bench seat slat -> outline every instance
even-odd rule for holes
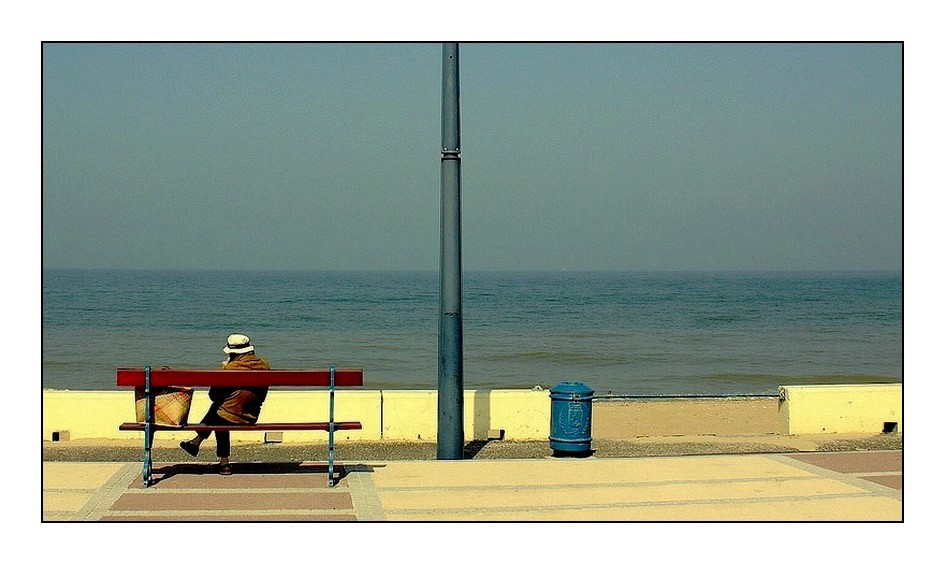
[[[233,425],[229,426],[215,425],[188,424],[180,426],[152,425],[152,430],[157,431],[264,431],[329,430],[329,422],[299,422],[295,423],[261,423],[254,425]],[[335,422],[335,430],[357,430],[362,429],[362,423],[354,421],[346,421],[344,422]],[[120,424],[119,431],[144,431],[146,423],[134,422]]]
[[[330,386],[330,369],[304,370],[228,370],[178,369],[164,370],[151,368],[151,383],[152,387],[171,386],[216,386],[239,387],[282,386],[300,386],[321,387]],[[137,368],[118,368],[117,373],[117,385],[140,387],[145,386],[145,370]],[[335,369],[335,387],[363,386],[363,369]]]

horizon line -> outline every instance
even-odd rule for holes
[[[763,273],[903,273],[903,267],[898,269],[882,268],[792,269],[523,269],[519,270],[507,269],[463,269],[464,273],[586,273]],[[439,269],[349,269],[289,268],[191,268],[169,267],[114,267],[92,266],[87,267],[65,266],[42,266],[41,271],[126,271],[149,272],[221,272],[260,273],[264,272],[283,273],[410,273],[439,274]]]

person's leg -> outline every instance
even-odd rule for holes
[[[216,455],[222,459],[228,459],[230,452],[230,431],[218,431],[215,432],[216,442]]]
[[[217,455],[220,459],[220,473],[226,475],[232,474],[229,464],[230,446],[230,431],[214,431],[216,446],[216,451]],[[213,425],[228,425],[232,423],[219,416],[217,411],[214,409],[212,413],[208,413],[203,422],[204,424]],[[205,432],[208,437],[210,432]]]
[[[230,431],[215,431],[216,443],[216,450],[217,454],[220,458],[220,474],[227,475],[233,473],[229,464],[230,444]],[[180,442],[180,447],[193,456],[197,456],[200,444],[210,435],[210,431],[199,431],[195,437],[189,441]],[[227,425],[232,423],[217,415],[217,410],[218,406],[213,405],[201,421],[201,424],[208,425]]]
[[[230,431],[215,431],[216,441],[216,445],[217,454],[220,459],[220,475],[229,475],[233,473],[229,463],[230,445]]]
[[[211,431],[198,431],[193,439],[181,442],[180,447],[192,456],[197,457],[201,443],[210,436]],[[212,404],[200,423],[206,425],[226,423],[227,422],[217,415],[217,410],[219,406]]]

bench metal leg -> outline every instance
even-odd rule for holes
[[[150,487],[152,480],[152,446],[154,433],[149,429],[150,425],[146,425],[145,433],[145,451],[142,475],[143,487],[146,488]]]
[[[145,402],[146,406],[145,413],[144,446],[145,450],[142,477],[143,485],[144,489],[150,487],[152,476],[152,448],[154,431],[151,429],[154,422],[154,404],[151,387],[151,366],[147,365],[145,369]]]
[[[334,467],[334,398],[335,376],[335,365],[330,365],[330,390],[329,413],[329,419],[328,458],[328,486],[332,488],[335,484]]]

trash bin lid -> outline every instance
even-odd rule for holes
[[[588,395],[593,395],[593,390],[587,387],[583,382],[569,381],[567,382],[563,382],[557,385],[549,391],[553,394],[565,394]]]

